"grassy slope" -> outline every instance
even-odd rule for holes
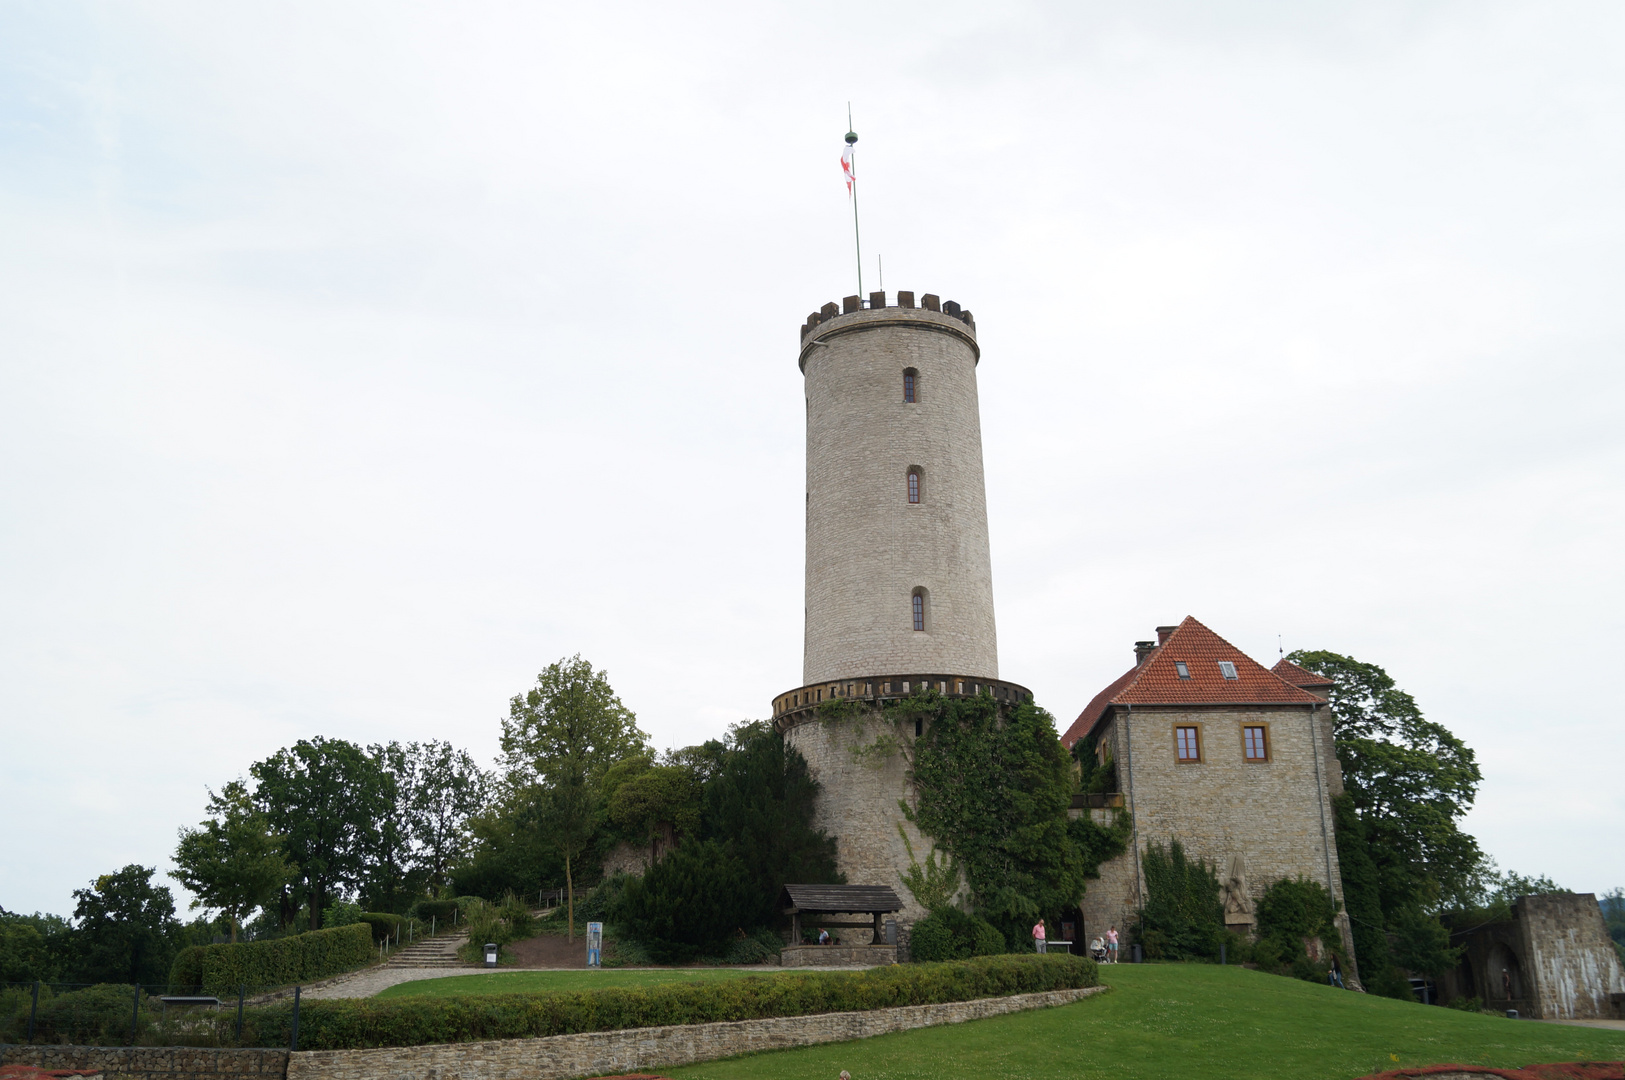
[[[618,970],[527,970],[434,978],[399,984],[382,991],[376,997],[389,998],[426,995],[447,996],[470,994],[570,991],[616,986],[644,986],[673,982],[712,981],[773,973],[777,969],[760,967],[732,967],[728,968],[693,968]]]
[[[1119,1078],[1196,1080],[1263,1077],[1344,1080],[1385,1069],[1450,1062],[1510,1067],[1557,1060],[1625,1060],[1625,1033],[1470,1014],[1367,996],[1231,967],[1200,965],[1127,965],[1102,969],[1112,992],[1068,1006],[863,1040],[752,1056],[669,1071],[674,1078],[828,1080],[847,1068],[856,1080],[935,1080]]]

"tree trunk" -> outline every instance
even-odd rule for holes
[[[237,918],[234,914],[228,916],[230,923],[230,943],[236,943],[238,936],[238,922]]]
[[[568,941],[573,942],[573,883],[571,873],[571,862],[570,857],[566,855],[567,898]]]
[[[325,890],[321,884],[313,884],[310,896],[310,908],[309,929],[313,931],[321,929],[322,901]]]

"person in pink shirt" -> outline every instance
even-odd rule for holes
[[[1037,953],[1042,954],[1046,953],[1046,932],[1044,923],[1041,918],[1032,928],[1032,935],[1034,939]]]
[[[1107,936],[1107,951],[1110,963],[1117,963],[1119,943],[1118,932],[1114,925],[1109,930]]]

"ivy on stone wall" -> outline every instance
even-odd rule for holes
[[[1030,701],[1001,706],[988,694],[972,698],[942,696],[928,689],[886,707],[886,716],[905,741],[918,727],[923,733],[907,745],[917,805],[903,808],[923,832],[949,853],[964,876],[974,911],[1000,929],[1011,948],[1026,944],[1031,924],[1038,918],[1057,920],[1063,910],[1077,904],[1101,862],[1125,850],[1128,831],[1127,815],[1119,814],[1111,826],[1098,826],[1086,815],[1073,822],[1067,815],[1075,783],[1071,760],[1059,741],[1053,717]]]

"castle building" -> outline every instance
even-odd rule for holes
[[[1135,666],[1097,694],[1061,738],[1068,748],[1085,739],[1100,764],[1115,768],[1116,792],[1094,798],[1101,806],[1085,810],[1103,820],[1118,805],[1133,814],[1133,841],[1127,853],[1103,865],[1080,905],[1083,937],[1103,935],[1110,926],[1127,927],[1145,895],[1143,856],[1147,845],[1179,840],[1188,855],[1216,866],[1223,887],[1226,925],[1249,934],[1256,927],[1255,904],[1277,879],[1303,877],[1325,886],[1340,906],[1343,894],[1330,800],[1343,792],[1341,770],[1334,751],[1332,717],[1325,694],[1331,683],[1282,659],[1274,670],[1266,669],[1192,617],[1177,625],[1157,627],[1157,640],[1135,643]],[[1344,956],[1354,956],[1346,915],[1338,914]]]
[[[929,849],[898,808],[910,788],[901,754],[866,760],[852,753],[878,734],[883,703],[929,685],[947,696],[989,694],[1010,703],[1030,696],[1025,688],[999,678],[976,374],[980,353],[972,313],[930,294],[897,293],[895,305],[877,292],[825,305],[800,328],[799,366],[804,376],[807,424],[804,684],[773,699],[774,722],[821,784],[816,823],[837,838],[837,863],[850,884],[896,886],[909,864],[908,843],[921,853]],[[840,724],[820,723],[818,706],[843,699],[864,705],[855,719]],[[904,923],[925,914],[905,897]]]

